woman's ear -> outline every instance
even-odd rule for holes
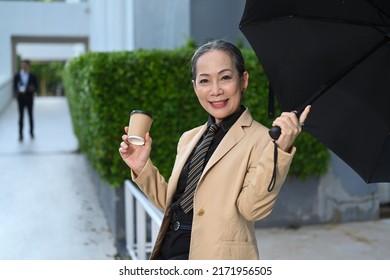
[[[192,82],[193,89],[196,95],[197,95],[197,89],[195,80],[190,81]]]
[[[244,92],[248,86],[249,80],[249,74],[246,70],[243,74],[242,79],[241,77],[241,81],[242,93],[244,93]]]

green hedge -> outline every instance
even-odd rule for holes
[[[105,53],[89,52],[70,61],[65,68],[64,79],[66,94],[68,98],[75,133],[79,140],[81,152],[86,153],[94,168],[102,178],[113,186],[120,186],[129,176],[129,170],[120,157],[118,151],[124,126],[128,124],[129,114],[133,109],[140,109],[153,113],[154,119],[151,134],[153,139],[152,160],[159,168],[161,173],[168,178],[175,159],[177,142],[184,131],[204,123],[207,119],[207,115],[199,104],[192,87],[189,61],[194,50],[191,46],[172,50],[142,50],[131,52],[117,52]],[[267,80],[252,50],[243,49],[250,75],[250,84],[245,95],[244,104],[249,107],[255,119],[269,126],[272,121],[267,116],[268,89]],[[302,133],[297,140],[298,151],[289,174],[303,178],[311,174],[321,175],[326,171],[329,157],[327,149],[307,134]]]

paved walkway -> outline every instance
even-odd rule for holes
[[[99,259],[114,259],[117,253],[102,210],[87,171],[87,161],[83,155],[77,153],[78,143],[73,133],[66,99],[61,97],[42,97],[35,100],[36,140],[30,140],[27,126],[24,143],[18,143],[17,124],[17,110],[15,101],[0,116],[0,259]],[[332,260],[347,259],[355,260],[384,259],[390,260],[390,218],[376,221],[330,225],[305,226],[296,230],[283,228],[261,229],[256,231],[260,253],[262,259],[280,260],[295,259],[301,260],[320,259]]]
[[[30,139],[28,131],[28,123],[26,114],[24,142],[18,143],[17,108],[14,99],[6,110],[0,114],[0,259],[32,260],[37,259],[57,260],[74,259],[80,260],[85,259],[97,260],[114,259],[116,252],[111,234],[91,181],[88,175],[86,158],[81,154],[77,153],[78,143],[73,133],[66,99],[62,97],[40,97],[35,99],[34,110],[36,128],[34,141]]]
[[[383,219],[375,221],[307,226],[296,229],[277,228],[267,229],[261,229],[256,231],[261,258],[271,260],[390,260],[390,219]]]

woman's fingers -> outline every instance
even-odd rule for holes
[[[123,134],[125,135],[122,135],[122,139],[125,143],[126,142],[128,141],[128,137],[127,134]]]
[[[308,105],[302,113],[298,119],[295,112],[283,112],[280,117],[279,117],[273,122],[273,126],[280,126],[282,134],[277,141],[278,146],[282,149],[286,151],[290,150],[293,143],[302,130],[302,126],[308,115],[310,111],[310,105]]]
[[[279,117],[273,122],[273,126],[279,126],[284,134],[299,133],[300,126],[297,118],[295,113],[291,112],[283,112],[280,117]]]
[[[303,126],[306,119],[310,111],[311,107],[311,105],[308,105],[302,113],[299,119],[299,122],[301,126]]]

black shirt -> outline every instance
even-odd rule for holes
[[[191,232],[190,230],[182,230],[180,229],[176,231],[172,230],[168,230],[163,243],[161,247],[160,256],[163,259],[170,259],[178,257],[188,258],[190,244]],[[193,210],[191,210],[187,215],[181,208],[180,202],[186,186],[189,164],[196,148],[202,141],[208,130],[207,129],[193,150],[184,167],[179,177],[176,193],[172,203],[172,214],[171,223],[177,220],[182,224],[192,224]],[[216,133],[207,153],[206,156],[203,168],[204,168],[221,141],[232,126],[238,119],[245,110],[245,107],[241,106],[237,112],[222,120],[220,129]],[[208,121],[208,127],[215,122],[215,118],[210,115]]]

